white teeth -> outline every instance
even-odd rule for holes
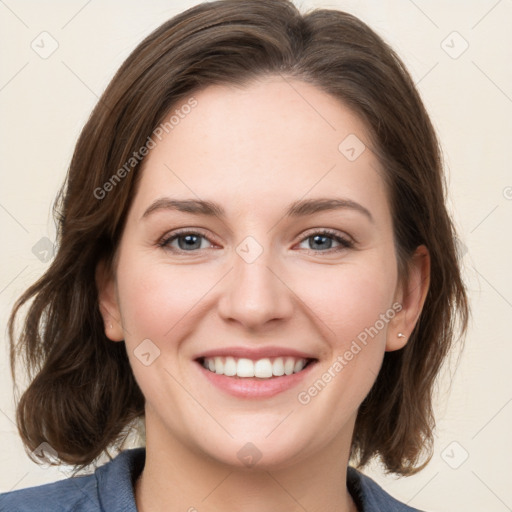
[[[259,378],[268,378],[272,377],[273,373],[273,368],[270,359],[262,359],[257,361],[254,365],[254,375]]]
[[[288,358],[287,358],[284,364],[284,371],[286,375],[291,375],[293,372],[295,364],[295,359],[290,357]]]
[[[255,376],[254,371],[254,364],[250,359],[246,359],[242,358],[238,360],[237,365],[237,376],[242,377],[253,377]]]
[[[282,357],[275,359],[272,366],[272,371],[273,375],[277,376],[281,376],[284,375],[284,361]]]
[[[210,371],[220,375],[235,376],[245,378],[257,377],[263,379],[297,373],[303,370],[308,360],[302,358],[286,357],[278,357],[274,359],[265,358],[255,361],[245,358],[238,359],[230,356],[224,357],[203,358],[203,366]]]
[[[221,357],[215,357],[214,362],[215,360],[215,372],[218,374],[224,374],[224,364]]]
[[[300,372],[304,367],[305,366],[305,362],[302,358],[301,360],[297,360],[295,363],[293,372],[296,373]]]
[[[228,376],[232,376],[236,375],[237,371],[237,363],[233,357],[227,357],[225,361],[224,368],[224,375]]]

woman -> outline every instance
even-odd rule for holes
[[[12,360],[22,357],[33,377],[16,410],[20,433],[28,449],[83,468],[110,448],[119,447],[127,428],[143,417],[146,437],[145,449],[125,450],[93,474],[1,495],[2,510],[159,511],[269,510],[410,511],[357,469],[378,456],[389,472],[407,476],[424,468],[431,455],[434,423],[431,400],[434,380],[455,336],[455,320],[465,329],[469,309],[456,255],[454,230],[444,203],[442,164],[435,133],[412,80],[393,50],[359,19],[339,11],[319,10],[303,15],[287,0],[225,0],[200,4],[166,22],[140,44],[122,66],[97,104],[78,141],[60,201],[59,249],[47,273],[18,300],[11,318]],[[14,332],[14,322],[20,307],[33,298],[20,334]]]

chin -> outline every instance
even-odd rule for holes
[[[272,427],[255,431],[251,436],[251,429],[240,430],[230,429],[233,439],[224,432],[207,440],[209,444],[205,445],[205,438],[201,439],[201,448],[205,454],[219,463],[239,469],[247,468],[249,470],[273,470],[284,469],[297,463],[306,457],[313,447],[311,439],[305,439],[304,432],[300,435],[296,435],[284,426],[285,421],[282,426],[282,431],[278,433],[279,428],[272,432],[278,422],[273,423]]]

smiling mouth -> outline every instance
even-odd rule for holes
[[[267,379],[292,375],[302,371],[316,360],[289,356],[285,357],[264,358],[256,360],[246,358],[226,357],[221,357],[202,357],[197,360],[203,367],[213,373],[230,377],[241,378],[252,378]]]

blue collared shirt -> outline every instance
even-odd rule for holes
[[[0,495],[0,512],[137,512],[133,490],[133,484],[143,469],[145,460],[145,448],[137,448],[123,451],[112,460],[100,467],[91,475],[72,477],[57,482],[9,492]],[[347,487],[360,512],[421,512],[394,499],[369,477],[349,466],[347,473]]]

